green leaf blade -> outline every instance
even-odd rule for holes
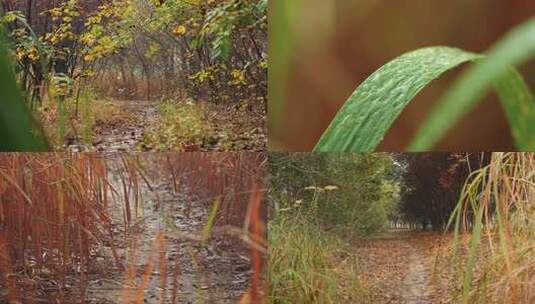
[[[12,73],[12,70],[8,61],[4,42],[4,35],[3,30],[0,26],[0,90],[1,94],[0,103],[0,151],[5,152],[40,152],[49,151],[48,145],[42,131],[33,118],[25,103],[24,102]]]
[[[520,151],[531,151],[535,150],[535,102],[534,98],[521,75],[516,69],[508,68],[506,73],[494,82],[494,86],[500,99],[510,126],[512,135],[516,143],[517,147]]]
[[[426,85],[446,72],[464,63],[480,58],[480,55],[449,47],[429,47],[407,53],[391,61],[379,69],[363,82],[346,102],[316,146],[314,151],[321,152],[335,151],[340,152],[373,152],[390,127],[401,112],[408,104]]]
[[[494,84],[498,90],[502,85],[495,83],[503,81],[502,75],[512,66],[521,64],[535,54],[535,17],[514,29],[493,47],[486,58],[475,65],[463,74],[443,98],[439,100],[438,104],[423,124],[408,149],[412,151],[420,151],[429,150],[458,120],[464,114],[469,111],[490,86]],[[535,124],[531,112],[518,112],[522,116],[513,117],[508,114],[509,122],[514,130],[518,124]],[[514,134],[518,149],[535,151],[535,143],[532,135],[527,138],[519,138]],[[509,103],[514,102],[515,95],[505,96],[499,92],[503,106],[506,110],[510,109]],[[524,103],[528,107],[533,107],[533,103]],[[523,85],[516,85],[518,89]],[[523,92],[518,96],[527,94]]]
[[[216,217],[219,209],[220,207],[220,199],[216,199],[211,209],[206,222],[203,228],[202,235],[202,241],[205,246],[209,238],[213,227],[215,224]]]

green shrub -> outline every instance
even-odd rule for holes
[[[388,215],[392,213],[395,203],[399,200],[400,184],[394,177],[394,173],[398,168],[394,164],[392,156],[385,154],[345,154],[329,153],[327,154],[272,154],[271,169],[271,180],[270,195],[278,210],[286,210],[295,214],[303,215],[313,221],[320,223],[324,229],[332,230],[349,235],[364,236],[382,230],[388,221]]]

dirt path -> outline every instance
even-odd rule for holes
[[[430,276],[429,271],[424,263],[428,257],[425,256],[417,250],[410,246],[407,250],[410,253],[408,259],[408,272],[405,276],[402,285],[401,292],[401,296],[404,302],[414,304],[426,303],[428,300],[428,292],[430,289],[430,284],[429,280]]]
[[[441,239],[442,235],[438,234],[406,231],[390,231],[382,235],[366,240],[361,240],[356,243],[364,271],[363,281],[374,302],[381,303],[400,303],[413,304],[436,303],[433,292],[435,290],[432,279],[434,271],[433,267],[436,255],[435,245],[437,240]]]
[[[185,196],[180,193],[175,193],[170,181],[163,179],[153,185],[154,193],[144,187],[142,202],[137,210],[138,215],[133,224],[125,230],[122,220],[122,211],[119,207],[113,214],[117,235],[127,234],[127,240],[136,239],[134,252],[130,243],[126,242],[117,245],[120,258],[128,263],[134,263],[136,274],[136,285],[140,282],[151,256],[155,258],[155,266],[150,274],[147,287],[144,291],[144,303],[172,303],[173,278],[177,264],[179,271],[177,278],[177,303],[235,303],[247,288],[251,273],[247,256],[249,252],[233,239],[214,238],[205,245],[197,241],[182,237],[181,234],[198,235],[203,228],[208,212],[206,206],[195,201],[195,198]],[[89,285],[86,292],[86,302],[92,304],[101,304],[124,303],[125,290],[129,289],[134,293],[138,290],[136,286],[127,287],[126,271],[118,269],[113,262],[110,248],[104,247],[100,255],[101,265],[89,273]],[[165,269],[167,280],[166,286],[162,289],[161,255],[156,249],[154,241],[157,234],[162,230],[166,231]],[[120,189],[119,180],[114,176],[111,181]]]
[[[100,129],[94,142],[93,151],[108,152],[137,151],[139,142],[142,138],[144,130],[151,124],[148,123],[157,116],[156,102],[150,101],[145,101],[135,100],[133,101],[114,101],[123,111],[130,114],[131,118],[120,124],[110,127],[104,127]]]
[[[92,142],[91,147],[82,142],[80,134],[67,138],[66,149],[73,152],[98,152],[111,153],[120,152],[151,151],[159,148],[160,144],[165,147],[169,143],[148,140],[148,142],[143,143],[143,135],[150,130],[152,134],[159,125],[160,115],[158,108],[159,101],[127,100],[114,100],[109,102],[114,105],[110,117],[97,119],[93,127]],[[259,106],[254,107],[254,109],[238,109],[234,106],[210,104],[206,106],[199,103],[199,111],[205,112],[204,120],[209,127],[203,135],[202,144],[197,143],[190,146],[186,139],[182,149],[196,151],[265,151],[267,146],[267,128],[265,112],[258,110]],[[76,130],[76,135],[81,130]]]
[[[158,102],[156,101],[130,100],[114,100],[113,103],[120,108],[121,111],[125,113],[126,118],[112,122],[105,122],[95,125],[94,131],[95,135],[92,147],[88,148],[83,145],[73,143],[69,145],[69,150],[76,152],[113,152],[138,151],[140,142],[143,136],[144,130],[150,126],[152,121],[154,121],[158,114],[156,107]]]

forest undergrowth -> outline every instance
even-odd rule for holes
[[[71,0],[55,1],[15,1],[3,0],[0,21],[2,32],[0,51],[1,64],[0,73],[5,83],[4,91],[9,92],[9,102],[4,110],[18,116],[18,125],[12,122],[12,131],[6,133],[6,150],[21,150],[21,142],[38,150],[133,151],[160,150],[193,151],[207,151],[266,150],[267,78],[267,0],[244,1],[224,0],[204,2],[133,0],[107,1],[103,2]],[[1,118],[9,123],[10,117]]]
[[[261,108],[248,106],[242,107],[195,102],[191,100],[178,102],[170,101],[119,100],[83,95],[78,116],[73,103],[67,103],[64,110],[60,111],[54,102],[44,102],[38,113],[50,143],[58,149],[66,149],[76,152],[124,152],[128,151],[155,152],[175,151],[180,152],[217,151],[264,151],[267,143],[267,131],[263,118],[265,114]]]

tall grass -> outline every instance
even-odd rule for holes
[[[47,94],[42,101],[42,106],[35,110],[39,117],[46,134],[50,141],[54,150],[62,150],[65,144],[69,144],[68,140],[91,146],[93,138],[93,130],[96,120],[105,121],[111,124],[116,123],[116,116],[121,117],[117,107],[99,99],[89,92],[80,92],[78,97],[64,97],[56,96],[52,93]]]
[[[459,203],[450,221],[455,225],[455,244],[458,253],[461,231],[469,229],[471,238],[467,260],[460,265],[461,261],[456,261],[457,266],[461,266],[457,279],[462,288],[461,303],[535,303],[535,206],[534,202],[535,188],[535,153],[493,153],[490,164],[472,174],[464,187]],[[476,276],[476,268],[480,272]]]
[[[268,225],[269,255],[268,269],[269,285],[268,303],[341,303],[349,301],[360,302],[365,301],[365,293],[361,286],[358,278],[359,270],[356,257],[346,250],[346,246],[340,238],[333,234],[325,232],[317,223],[306,218],[302,215],[289,215],[279,214],[275,218],[271,218]],[[346,256],[344,260],[340,256]]]
[[[94,251],[108,243],[118,270],[124,269],[124,300],[129,303],[144,303],[149,280],[153,279],[154,269],[159,269],[161,302],[171,296],[174,304],[179,301],[180,263],[168,265],[167,254],[176,243],[167,243],[169,239],[175,238],[181,246],[185,239],[195,266],[203,283],[210,279],[204,267],[208,261],[192,247],[204,247],[215,237],[230,236],[250,249],[251,282],[249,290],[244,292],[244,297],[255,303],[263,302],[266,287],[262,272],[265,266],[264,255],[266,251],[265,218],[263,187],[265,155],[254,153],[190,153],[178,154],[119,155],[106,159],[95,154],[0,154],[0,292],[7,288],[9,299],[25,301],[39,296],[28,289],[24,281],[38,279],[45,274],[58,283],[58,302],[70,301],[74,290],[84,303],[88,269],[95,263]],[[154,182],[163,179],[170,180],[178,194],[187,196],[187,204],[199,203],[212,208],[197,235],[177,235],[161,226],[154,240],[155,253],[149,254],[144,267],[140,270],[136,258],[136,234],[129,228],[138,224],[143,215],[137,212],[142,209],[144,192],[152,192],[156,209],[163,208]],[[112,219],[114,225],[123,220],[128,260],[119,255],[116,248],[120,229],[112,228]],[[204,291],[199,289],[199,300],[205,301]],[[147,164],[156,164],[156,169],[147,170]],[[76,282],[76,290],[71,286],[73,275]],[[151,176],[156,172],[160,176]]]
[[[108,211],[108,184],[105,166],[99,157],[89,154],[83,154],[72,156],[53,154],[0,154],[0,224],[1,254],[10,260],[11,267],[37,274],[50,273],[59,285],[60,300],[63,297],[67,274],[74,273],[81,285],[85,285],[87,269],[93,258],[90,253],[98,244],[111,238],[111,220]],[[9,269],[2,269],[4,274],[0,280],[8,280],[8,286],[14,284],[9,282],[9,276],[15,276]]]
[[[165,154],[165,160],[161,162],[162,170],[169,172],[175,190],[196,198],[210,207],[216,199],[220,200],[220,204],[217,221],[217,225],[230,225],[241,226],[246,215],[250,196],[256,184],[263,190],[267,158],[265,154],[249,152],[223,152],[213,153],[193,152],[191,153],[173,153]],[[262,215],[266,214],[265,208],[262,204]]]

